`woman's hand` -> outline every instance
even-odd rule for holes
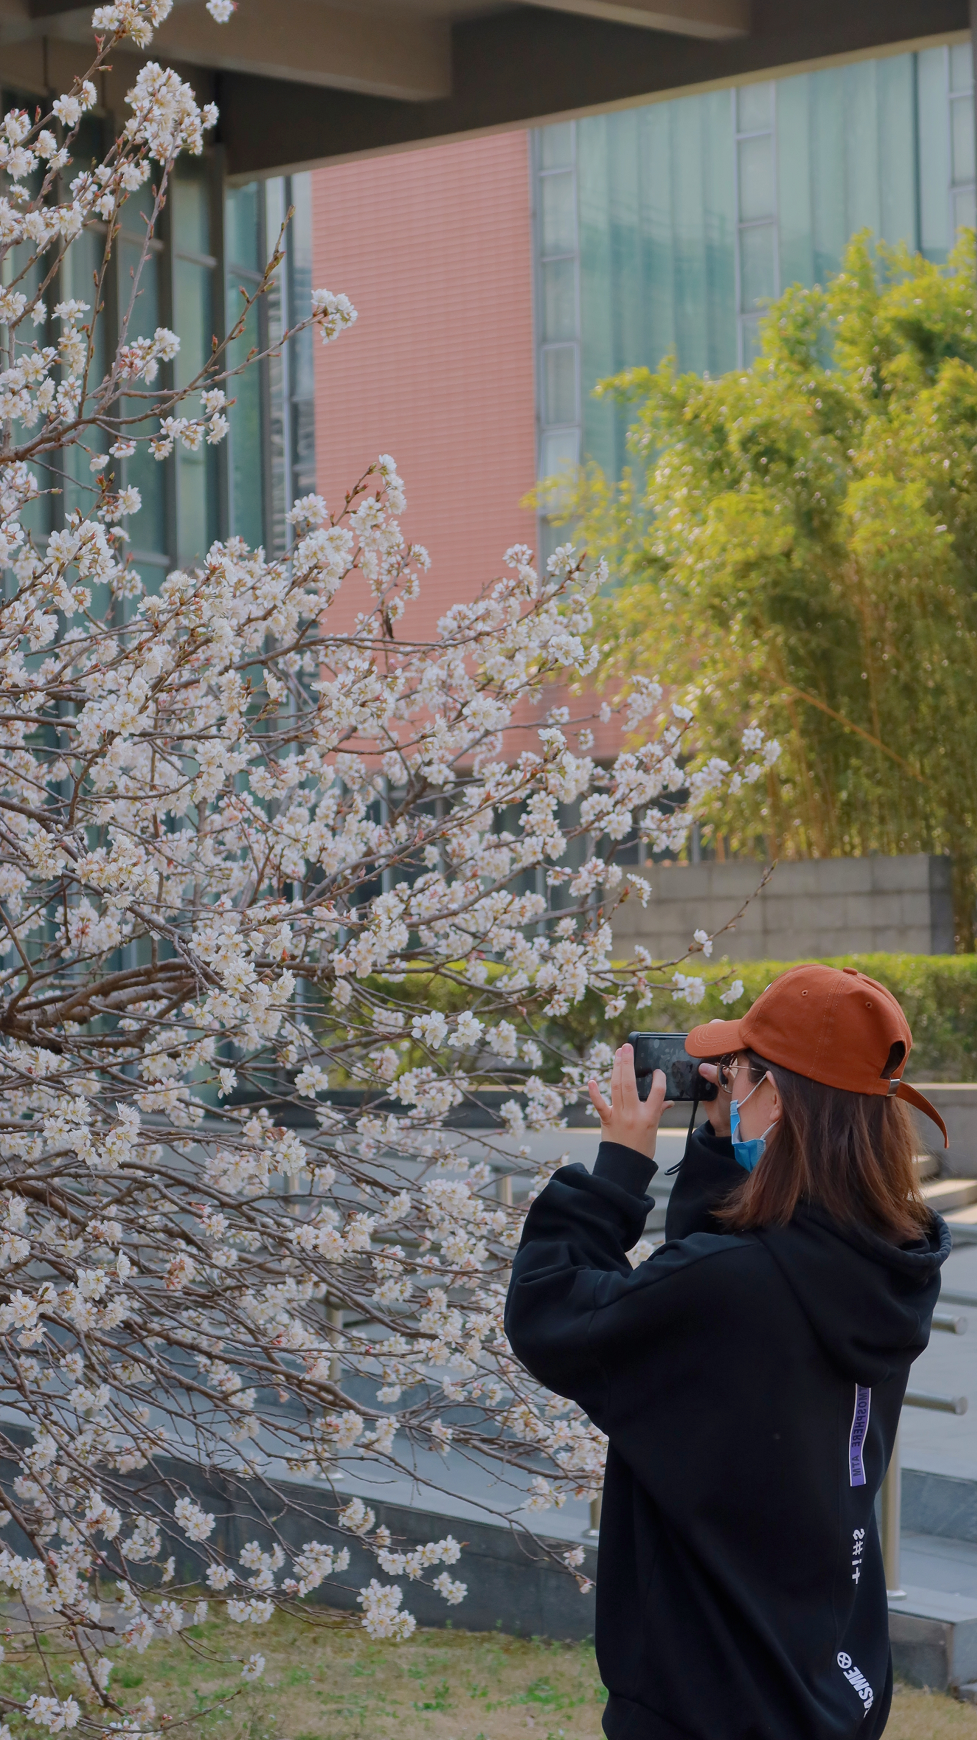
[[[616,1051],[612,1070],[611,1085],[612,1105],[607,1104],[593,1079],[589,1085],[590,1098],[600,1117],[602,1139],[631,1148],[650,1159],[654,1158],[658,1128],[663,1111],[675,1102],[665,1101],[666,1076],[662,1070],[655,1070],[648,1099],[642,1102],[638,1096],[634,1065],[633,1047],[626,1043]]]
[[[709,1123],[716,1136],[730,1136],[730,1117],[731,1091],[720,1083],[716,1099],[706,1103]],[[707,1082],[718,1082],[718,1068],[715,1063],[703,1062],[699,1066],[699,1073]]]

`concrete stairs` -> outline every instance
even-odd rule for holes
[[[977,1177],[937,1177],[939,1162],[936,1156],[924,1155],[917,1159],[917,1171],[924,1200],[948,1222],[955,1243],[977,1242]]]

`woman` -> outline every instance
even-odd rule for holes
[[[886,1589],[873,1505],[891,1453],[910,1365],[926,1345],[950,1234],[917,1195],[908,1099],[944,1128],[937,1112],[901,1078],[912,1040],[903,1012],[885,988],[860,973],[812,964],[775,979],[741,1020],[710,1023],[691,1032],[686,1046],[720,1090],[705,1124],[691,1136],[668,1208],[665,1243],[633,1271],[626,1254],[643,1232],[665,1087],[659,1071],[646,1103],[638,1100],[630,1046],[616,1053],[610,1106],[590,1084],[603,1135],[593,1174],[577,1164],[559,1170],[529,1210],[507,1300],[506,1327],[516,1355],[545,1386],[577,1401],[608,1439],[597,1583],[597,1656],[608,1694],[603,1729],[614,1740],[874,1740],[884,1729],[891,1696]]]

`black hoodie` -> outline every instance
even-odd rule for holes
[[[506,1329],[519,1360],[547,1387],[578,1402],[609,1439],[598,1558],[596,1655],[609,1696],[602,1725],[612,1740],[874,1740],[886,1726],[892,1682],[885,1582],[873,1504],[891,1453],[910,1365],[926,1345],[950,1238],[936,1215],[927,1238],[898,1248],[864,1228],[842,1229],[816,1208],[801,1208],[787,1227],[726,1233],[711,1212],[742,1177],[729,1142],[704,1126],[691,1137],[668,1208],[665,1243],[633,1271],[626,1254],[643,1233],[653,1164],[629,1148],[602,1143],[593,1175],[580,1165],[561,1167],[529,1210],[507,1300]]]

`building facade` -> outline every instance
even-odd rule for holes
[[[960,226],[975,223],[974,64],[970,40],[951,40],[925,49],[691,95],[539,129],[530,138],[533,189],[538,476],[547,477],[589,458],[616,477],[625,463],[626,414],[608,400],[592,397],[597,382],[626,368],[674,356],[680,369],[717,374],[745,364],[756,354],[762,307],[791,283],[814,285],[838,269],[849,237],[863,229],[891,244],[903,242],[936,262],[945,259]]]
[[[404,478],[407,501],[404,532],[427,548],[433,561],[418,602],[407,610],[404,633],[431,634],[444,608],[472,596],[500,570],[505,550],[516,542],[536,544],[535,515],[520,504],[533,486],[536,466],[531,212],[526,133],[507,134],[325,168],[312,174],[314,281],[351,297],[359,319],[335,346],[316,346],[317,464],[320,488],[332,509],[380,452],[392,453]],[[340,594],[337,614],[364,606]]]

